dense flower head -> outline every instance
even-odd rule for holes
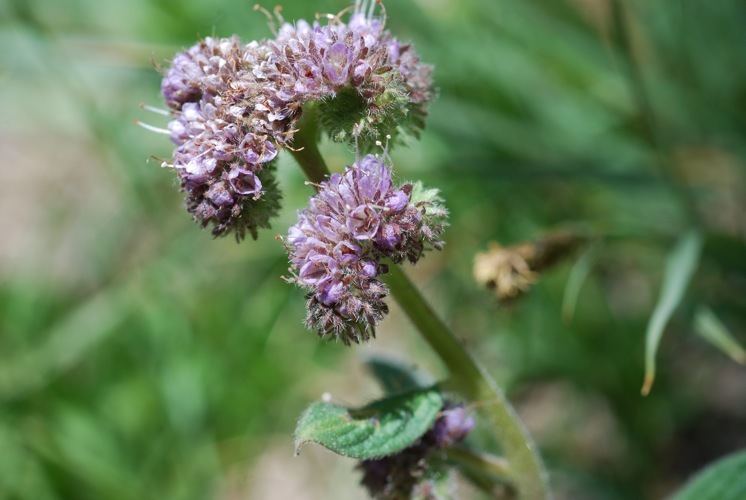
[[[376,139],[388,135],[396,136],[401,131],[414,134],[423,127],[428,105],[434,95],[431,76],[432,67],[422,63],[410,44],[403,44],[384,29],[384,20],[374,16],[375,2],[362,2],[358,0],[348,24],[335,16],[324,26],[317,21],[311,24],[301,20],[294,24],[283,23],[275,40],[266,43],[272,54],[261,63],[256,72],[272,84],[265,89],[269,107],[281,114],[308,101],[320,102],[322,126],[333,140],[351,142],[356,139],[364,149],[373,148]]]
[[[311,107],[316,107],[320,127],[334,140],[356,142],[364,149],[370,148],[378,137],[406,132],[414,134],[422,127],[428,104],[433,96],[430,66],[421,63],[410,45],[399,43],[384,27],[385,20],[374,15],[375,2],[357,1],[347,24],[338,16],[331,16],[327,23],[299,21],[293,24],[283,22],[275,38],[243,44],[237,36],[226,38],[207,37],[174,57],[162,80],[161,92],[173,116],[167,130],[176,146],[171,163],[187,196],[187,208],[203,226],[212,224],[215,236],[234,231],[239,238],[248,230],[255,238],[257,227],[266,227],[279,206],[279,193],[267,188],[273,181],[272,162],[283,147],[292,147],[293,136],[299,131],[301,115]]]
[[[395,454],[378,459],[363,460],[357,466],[363,473],[361,483],[374,499],[391,500],[414,497],[413,492],[418,485],[426,485],[430,476],[435,475],[435,471],[431,470],[428,460],[433,453],[455,445],[464,440],[475,425],[475,419],[464,406],[446,402],[433,425],[417,442]]]
[[[247,55],[251,48],[242,45],[236,36],[224,39],[207,38],[175,57],[162,82],[162,92],[168,106],[172,108],[174,115],[168,126],[172,141],[176,144],[171,165],[178,174],[182,189],[187,192],[187,208],[203,226],[213,224],[213,234],[219,236],[233,231],[239,240],[248,231],[256,239],[258,227],[269,227],[269,220],[279,209],[280,194],[275,184],[272,160],[278,155],[277,147],[267,136],[249,132],[241,119],[242,111],[234,106],[231,96],[236,77],[243,69]]]
[[[404,184],[400,186],[393,183],[385,157],[367,155],[346,169],[343,174],[334,174],[318,186],[318,193],[310,199],[309,207],[298,214],[299,222],[290,228],[286,243],[291,265],[291,280],[309,291],[307,325],[324,337],[328,336],[348,344],[367,340],[374,335],[374,328],[388,311],[384,299],[389,291],[378,277],[388,271],[384,259],[398,263],[407,260],[415,264],[428,248],[441,249],[443,244],[439,237],[444,227],[446,212],[440,205],[436,192],[423,190],[420,185]]]

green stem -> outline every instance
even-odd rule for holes
[[[298,130],[293,139],[293,147],[292,154],[310,181],[317,184],[323,181],[329,174],[329,170],[318,148],[319,133],[318,126],[318,111],[316,102],[307,102],[302,109],[302,115],[298,123]]]
[[[674,168],[669,158],[670,154],[663,138],[643,76],[642,70],[634,53],[626,12],[622,0],[612,0],[611,11],[612,30],[614,42],[621,53],[626,59],[627,79],[631,94],[642,116],[643,134],[654,155],[654,162],[661,176],[678,200],[690,223],[696,225],[701,225],[701,219],[696,207],[696,202],[690,190],[677,179]]]
[[[389,266],[389,272],[383,276],[396,300],[420,333],[443,361],[450,373],[452,386],[465,400],[484,403],[483,413],[498,432],[500,444],[514,474],[515,484],[522,499],[535,500],[551,498],[548,488],[548,478],[534,443],[500,388],[483,368],[473,359],[464,346],[438,317],[398,265],[392,262]],[[317,183],[330,174],[316,144],[318,137],[317,119],[315,106],[306,105],[295,136],[293,156],[311,181]]]
[[[443,453],[448,461],[458,467],[460,473],[472,483],[478,489],[487,494],[491,498],[499,499],[514,500],[516,496],[515,486],[510,477],[512,472],[504,458],[483,454],[461,447],[445,448]]]
[[[497,479],[509,485],[512,481],[512,471],[507,461],[503,458],[476,452],[467,448],[457,446],[444,449],[445,455],[452,461],[470,468],[493,476]]]
[[[531,500],[549,498],[548,479],[534,443],[500,388],[489,375],[468,352],[462,344],[439,318],[399,266],[390,264],[388,273],[384,277],[398,303],[421,334],[450,370],[452,386],[467,400],[477,402],[484,402],[483,413],[497,430],[502,450],[510,465],[515,483],[522,499]]]

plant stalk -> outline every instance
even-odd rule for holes
[[[317,184],[323,181],[330,173],[326,164],[318,149],[319,132],[318,127],[318,113],[317,104],[313,101],[305,104],[302,109],[302,114],[298,124],[298,130],[293,139],[293,149],[290,151],[310,181]]]
[[[503,453],[508,461],[520,499],[535,500],[550,498],[547,475],[535,444],[502,391],[487,372],[481,367],[446,325],[442,322],[399,266],[390,264],[388,274],[383,277],[389,286],[394,297],[421,334],[446,365],[451,375],[451,385],[466,399],[473,402],[484,402],[482,413],[496,429]]]
[[[389,271],[383,278],[389,286],[393,296],[423,337],[442,360],[451,374],[450,385],[467,401],[485,403],[481,410],[496,430],[502,450],[510,466],[520,498],[526,500],[541,500],[551,498],[548,486],[548,478],[535,444],[501,390],[490,376],[468,352],[463,344],[439,318],[399,266],[390,261]],[[295,138],[293,155],[311,182],[318,183],[330,174],[317,146],[318,128],[315,107],[306,105]]]

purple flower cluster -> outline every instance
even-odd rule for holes
[[[172,162],[187,196],[187,208],[203,226],[212,224],[215,236],[234,231],[240,239],[248,229],[255,238],[257,227],[266,227],[280,205],[271,164],[281,147],[291,147],[305,105],[318,107],[320,127],[336,140],[358,141],[364,146],[371,146],[377,137],[403,130],[413,133],[421,126],[427,105],[433,96],[430,67],[421,63],[409,45],[400,43],[383,29],[383,21],[373,15],[375,4],[358,0],[350,20],[345,24],[337,16],[324,25],[299,21],[294,25],[283,23],[275,39],[243,44],[236,36],[222,39],[208,37],[174,58],[162,81],[162,95],[175,116],[167,128],[176,147]]]
[[[475,420],[462,405],[446,403],[432,427],[413,445],[393,455],[378,459],[361,461],[357,466],[363,473],[362,484],[373,498],[389,500],[404,498],[412,498],[413,489],[428,476],[428,459],[433,453],[463,441],[476,424]]]
[[[415,264],[427,248],[443,248],[439,236],[443,229],[446,212],[441,206],[434,191],[424,191],[419,185],[405,184],[399,187],[393,183],[384,159],[373,155],[367,155],[340,174],[335,174],[318,186],[318,194],[311,198],[309,208],[299,213],[299,222],[290,228],[286,243],[291,265],[292,281],[309,291],[307,325],[323,337],[328,336],[346,343],[366,341],[375,334],[374,328],[388,311],[383,299],[389,292],[378,276],[388,271],[384,259],[399,263],[406,259]]]
[[[182,189],[188,193],[186,204],[188,209],[203,226],[213,223],[213,234],[217,236],[233,231],[240,240],[248,230],[256,239],[258,227],[269,227],[269,219],[278,211],[280,196],[275,185],[273,170],[266,165],[277,156],[277,147],[267,136],[250,132],[240,118],[243,111],[235,108],[232,94],[236,76],[242,72],[250,48],[241,44],[236,36],[225,39],[206,38],[185,52],[177,55],[162,82],[162,92],[167,104],[174,112],[174,118],[168,125],[172,140],[177,146],[174,152],[172,164],[180,179]],[[265,193],[271,194],[260,202]]]

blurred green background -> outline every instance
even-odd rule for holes
[[[389,0],[387,25],[401,40],[412,40],[424,60],[433,63],[440,93],[421,141],[394,151],[397,174],[441,189],[452,214],[446,248],[410,272],[428,297],[503,384],[542,447],[559,499],[661,499],[707,462],[746,445],[746,370],[695,335],[692,320],[697,305],[709,306],[737,338],[746,342],[746,9],[743,1],[473,0]],[[294,459],[291,435],[299,411],[327,390],[339,401],[357,405],[376,396],[377,389],[362,367],[365,356],[385,351],[439,377],[443,370],[395,307],[373,345],[352,349],[321,342],[303,328],[303,294],[278,279],[288,265],[276,233],[284,233],[311,192],[289,158],[280,160],[280,182],[286,194],[281,218],[256,241],[214,240],[189,220],[173,175],[148,156],[170,157],[171,142],[134,125],[135,118],[162,127],[166,119],[139,109],[138,104],[160,105],[158,65],[202,36],[239,34],[246,42],[271,35],[264,19],[249,3],[232,0],[0,0],[0,337],[0,497],[25,499],[364,498],[351,462],[311,446]],[[592,234],[597,246],[572,319],[561,317],[563,295],[575,258],[547,271],[528,295],[504,307],[471,279],[472,258],[494,241],[509,245],[570,225]],[[658,378],[650,396],[641,398],[645,328],[659,292],[665,259],[678,237],[695,224],[707,240],[693,283],[668,327],[658,357]],[[342,10],[345,1],[283,1],[286,20]],[[337,171],[354,158],[346,148],[326,144],[329,164]]]

